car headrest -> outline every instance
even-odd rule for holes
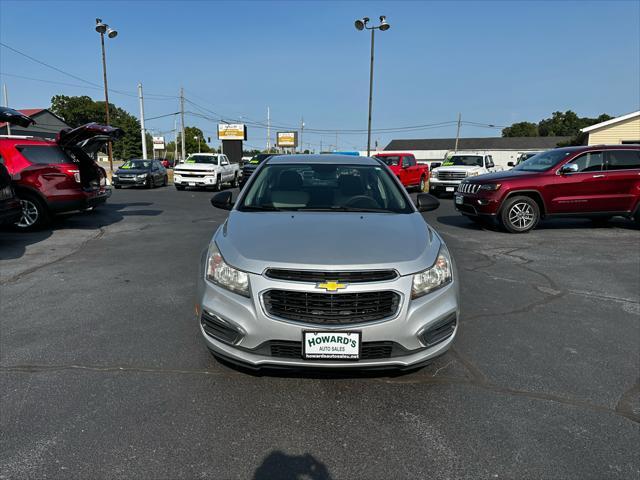
[[[281,190],[297,190],[301,188],[303,184],[303,180],[301,175],[297,172],[292,170],[286,170],[281,173],[278,183],[277,188]]]
[[[362,181],[360,177],[355,175],[341,175],[338,180],[338,185],[341,193],[344,195],[352,196],[364,194],[365,190]]]

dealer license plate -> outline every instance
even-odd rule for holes
[[[446,192],[451,192],[455,191],[455,187],[446,187]]]
[[[455,203],[459,205],[462,205],[464,201],[463,196],[459,195],[456,195],[455,198]]]
[[[192,187],[196,185],[195,182],[189,182],[188,185]]]
[[[303,359],[324,359],[347,360],[356,360],[360,358],[361,336],[361,332],[337,332],[307,331],[303,331]]]

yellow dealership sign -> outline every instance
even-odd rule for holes
[[[218,140],[246,140],[246,126],[243,124],[218,124]]]
[[[297,132],[277,132],[277,136],[276,138],[278,147],[296,147],[298,138]]]

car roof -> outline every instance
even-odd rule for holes
[[[338,165],[342,164],[355,165],[379,165],[377,160],[367,157],[358,157],[350,155],[330,154],[294,154],[290,155],[275,155],[267,160],[268,164],[331,164]]]

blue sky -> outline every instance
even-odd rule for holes
[[[0,0],[0,41],[81,78],[101,85],[100,41],[93,27],[97,16],[120,31],[117,39],[107,41],[109,85],[132,96],[112,94],[109,100],[137,115],[136,84],[142,81],[147,97],[145,108],[147,118],[174,112],[178,109],[177,98],[152,98],[151,94],[176,95],[183,85],[186,97],[199,106],[187,103],[186,110],[217,118],[211,111],[229,120],[241,118],[265,122],[267,105],[271,108],[272,124],[298,126],[303,115],[307,128],[334,130],[366,129],[368,88],[369,37],[352,26],[357,17],[387,15],[391,29],[376,35],[373,129],[454,121],[460,111],[465,121],[506,126],[516,121],[537,121],[557,110],[573,109],[580,115],[623,114],[640,108],[640,1],[441,2],[317,2],[305,1],[269,2],[142,1],[138,2],[41,2]],[[0,80],[8,85],[11,107],[48,107],[52,94],[87,95],[102,100],[100,89],[52,84],[13,76],[17,75],[77,85],[83,84],[0,47]],[[434,138],[455,136],[455,125],[407,133],[373,134],[382,147],[392,138]],[[366,134],[338,133],[339,149],[362,149],[366,144]],[[336,133],[312,134],[307,131],[303,142],[329,149],[336,143]],[[198,126],[215,139],[216,122],[188,114],[186,124]],[[249,127],[247,144],[264,148],[267,133],[261,128]],[[499,129],[463,126],[462,136],[499,136]],[[147,122],[147,127],[158,132],[173,130],[173,116]]]

